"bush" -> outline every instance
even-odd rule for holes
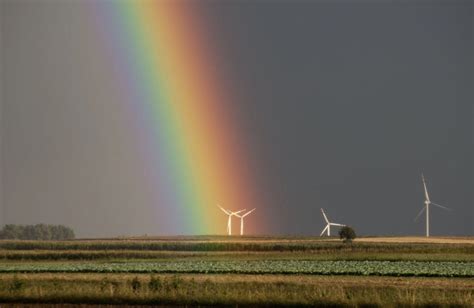
[[[340,238],[342,239],[344,243],[351,243],[353,239],[357,238],[356,237],[356,234],[354,230],[354,229],[349,226],[345,226],[340,229],[339,234]]]
[[[162,283],[160,278],[158,277],[151,277],[151,279],[149,283],[149,289],[154,292],[155,292],[159,291],[162,287]]]
[[[131,289],[132,289],[134,293],[138,293],[141,287],[141,283],[139,279],[137,278],[139,277],[135,277],[130,283]]]
[[[0,239],[10,239],[33,240],[65,240],[74,239],[75,237],[74,231],[70,228],[62,225],[48,225],[44,224],[28,225],[16,225],[10,224],[4,226],[0,231]]]

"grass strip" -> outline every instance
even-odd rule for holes
[[[6,240],[0,241],[0,250],[8,251],[18,250],[22,251],[31,250],[72,251],[72,250],[85,251],[131,250],[138,251],[191,251],[195,252],[204,251],[227,251],[231,252],[238,251],[264,252],[268,251],[289,252],[299,251],[306,252],[369,252],[376,253],[380,252],[401,253],[447,253],[474,254],[474,245],[468,244],[410,243],[381,243],[359,242],[351,244],[344,244],[339,241],[302,239],[304,240],[264,241],[188,241],[131,241],[127,240],[119,241],[28,241],[10,241]]]
[[[315,252],[307,251],[288,251],[284,252],[270,251],[259,252],[253,251],[232,252],[220,251],[202,251],[198,252],[186,251],[144,251],[122,250],[101,250],[97,251],[85,250],[61,250],[57,251],[45,250],[0,250],[0,258],[3,262],[26,261],[62,261],[66,260],[75,261],[106,260],[122,260],[125,262],[132,260],[136,261],[143,260],[168,260],[170,259],[181,260],[284,260],[288,259],[295,260],[364,260],[373,261],[377,260],[382,261],[443,261],[474,262],[474,254],[464,253],[425,253],[397,252],[375,252],[354,251],[350,252],[342,251],[337,252],[329,251],[319,251]]]
[[[391,307],[408,306],[412,307],[429,306],[442,306],[473,307],[474,287],[472,279],[416,278],[366,277],[323,277],[288,275],[289,276],[267,275],[181,275],[79,274],[49,274],[23,275],[5,275],[0,278],[0,302],[59,304],[69,303],[78,304],[100,304],[213,305],[286,306],[297,305],[316,306],[362,306]]]

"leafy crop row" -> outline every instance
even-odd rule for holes
[[[387,261],[318,261],[296,260],[249,260],[247,261],[195,261],[138,263],[112,263],[30,264],[0,264],[0,272],[21,273],[57,272],[78,273],[90,272],[99,273],[199,273],[203,274],[212,273],[269,274],[304,274],[327,275],[370,275],[393,276],[426,276],[449,277],[474,277],[474,263],[468,262],[431,262],[399,261],[395,262]]]

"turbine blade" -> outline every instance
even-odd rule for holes
[[[329,226],[330,225],[326,225],[326,226],[321,233],[320,236],[322,236],[325,232]]]
[[[329,221],[323,209],[321,208],[322,213],[326,222],[329,223]]]
[[[247,209],[243,209],[235,212],[230,212],[230,215],[235,215],[240,213],[246,210]]]
[[[243,215],[242,214],[242,218],[248,215],[254,211],[255,211],[256,208],[253,209]]]
[[[346,226],[343,224],[333,223],[329,223],[329,225],[338,226]]]
[[[429,203],[436,206],[437,206],[441,208],[449,211],[453,209],[437,204],[432,202]]]
[[[222,211],[228,215],[230,215],[230,212],[226,210],[219,205],[217,205]]]
[[[417,220],[424,211],[426,208],[426,206],[424,206],[415,218],[414,221],[418,221]]]
[[[430,201],[427,188],[425,179],[422,173],[422,179],[424,188],[425,196],[426,200],[429,201]]]

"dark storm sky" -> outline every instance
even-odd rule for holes
[[[433,235],[473,235],[474,227],[474,130],[473,122],[474,82],[474,1],[208,1],[200,2],[199,9],[209,22],[212,42],[223,54],[218,63],[226,73],[224,81],[240,98],[237,108],[240,128],[251,146],[249,150],[263,180],[259,189],[269,203],[258,217],[272,222],[266,233],[293,234],[319,234],[324,224],[318,208],[323,207],[335,222],[351,224],[361,234],[423,234],[424,218],[414,224],[413,219],[424,204],[420,173],[425,172],[433,202],[453,208],[449,213],[433,207],[431,218]],[[86,117],[95,107],[70,104],[69,109],[61,104],[68,95],[71,102],[78,100],[73,78],[67,82],[62,80],[61,72],[75,68],[64,54],[85,57],[79,46],[65,34],[48,37],[64,24],[74,34],[83,34],[82,43],[87,42],[87,33],[93,31],[81,17],[81,10],[64,2],[38,1],[2,1],[1,6],[2,126],[3,223],[62,222],[73,225],[80,235],[91,236],[154,233],[153,222],[147,220],[147,214],[130,219],[129,210],[119,208],[123,196],[110,184],[103,192],[79,193],[76,188],[87,183],[77,182],[65,184],[63,176],[81,168],[81,157],[72,156],[73,166],[63,163],[51,168],[42,167],[41,155],[31,146],[48,133],[55,132],[51,144],[57,157],[64,151],[62,145],[81,132],[58,133],[62,125],[80,115]],[[87,205],[98,199],[117,204],[115,222],[87,216]],[[47,54],[48,61],[66,61],[68,68],[58,68],[56,76],[49,83],[41,80],[41,56]],[[37,192],[37,184],[47,175],[50,185],[64,185],[60,196]],[[94,148],[99,161],[93,168],[105,168],[99,159],[106,159],[106,148],[99,146],[103,140],[94,137],[86,145]],[[48,95],[34,94],[57,84],[70,90]],[[94,92],[94,83],[103,80],[97,75],[81,86],[80,92]],[[89,73],[78,61],[78,81]],[[96,114],[96,119],[85,119],[90,125],[104,125]],[[127,202],[144,202],[127,191]],[[103,132],[119,134],[111,123]],[[100,67],[101,63],[88,60],[88,64]],[[110,209],[105,206],[100,210],[106,215]],[[111,99],[109,94],[100,92],[106,98]],[[41,212],[36,206],[43,203]],[[25,167],[36,172],[25,172]],[[43,51],[36,50],[39,43]],[[127,224],[119,223],[127,218]]]
[[[311,232],[320,222],[319,206],[326,208],[330,216],[337,215],[340,221],[351,223],[363,233],[402,234],[420,232],[423,226],[412,222],[423,202],[420,172],[425,172],[433,199],[454,208],[450,214],[437,209],[432,212],[433,232],[440,234],[472,234],[473,230],[473,66],[473,1],[407,1],[395,3],[370,1],[306,1],[302,2],[276,1],[257,1],[206,6],[206,14],[214,21],[217,44],[225,46],[232,84],[244,99],[240,102],[242,122],[255,147],[259,162],[265,162],[261,169],[267,182],[264,191],[272,196],[275,217],[286,232]]]

